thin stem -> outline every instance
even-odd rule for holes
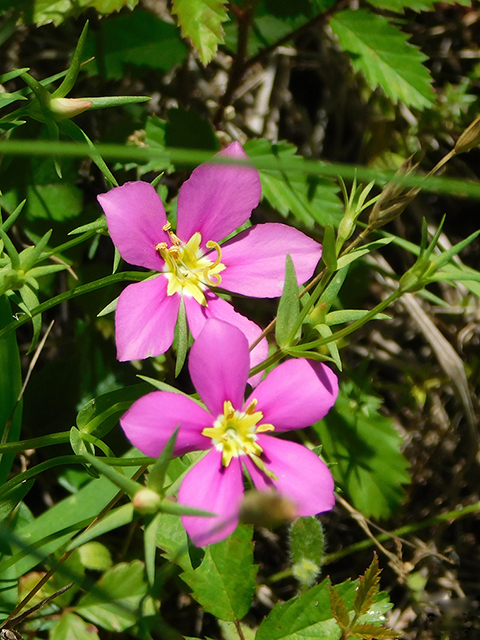
[[[240,640],[245,640],[245,637],[241,628],[240,622],[236,619],[235,618],[234,622],[236,629],[237,632],[239,636]]]
[[[480,512],[480,501],[457,510],[453,510],[413,524],[404,526],[389,532],[377,536],[376,540],[383,542],[393,538],[398,538],[428,527],[433,526],[442,522],[454,521],[465,516]],[[371,539],[366,539],[350,546],[337,552],[330,553],[325,557],[324,564],[329,564],[358,551],[368,548],[377,543]]]

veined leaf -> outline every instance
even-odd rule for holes
[[[207,65],[216,54],[218,45],[224,42],[224,34],[222,23],[228,20],[228,15],[225,6],[227,0],[173,0],[173,6],[172,13],[177,15],[183,36],[190,39],[203,64]]]
[[[276,604],[270,614],[263,620],[256,634],[256,640],[339,640],[341,636],[341,629],[332,611],[330,595],[331,581],[327,578],[320,584],[315,586],[303,594],[284,603]],[[373,637],[381,637],[385,628],[378,626],[383,622],[385,612],[392,608],[386,593],[380,592],[375,597],[375,601],[367,614],[359,617],[358,622],[360,624],[368,622],[378,635]],[[353,605],[357,583],[348,580],[334,587],[337,609],[341,608],[344,621],[346,622],[345,613],[353,614]]]
[[[211,613],[221,620],[230,621],[243,618],[249,610],[255,590],[255,577],[257,568],[253,563],[252,530],[250,526],[243,525],[238,527],[233,534],[223,541],[207,547],[203,561],[197,569],[183,573],[182,578],[193,590],[193,596],[203,607],[207,611]]]
[[[335,463],[331,470],[336,480],[349,496],[358,510],[368,517],[383,518],[389,517],[402,501],[404,493],[402,486],[410,481],[407,471],[408,462],[401,452],[402,440],[394,428],[393,421],[379,412],[381,402],[379,398],[367,394],[356,387],[352,381],[343,385],[335,406],[325,419],[313,426],[323,445],[323,454],[328,461]]]
[[[293,172],[288,173],[282,170],[281,161],[288,162],[289,169],[294,168],[296,162],[300,167],[306,161],[296,154],[296,147],[285,142],[274,144],[267,140],[249,140],[244,146],[246,152],[250,157],[258,159],[262,157],[279,158],[279,170],[259,170],[262,187],[262,198],[286,218],[290,212],[301,222],[311,228],[316,222],[322,226],[329,224],[337,227],[342,216],[342,206],[337,194],[339,189],[333,181],[315,176],[308,176]]]
[[[381,87],[385,94],[395,101],[401,101],[412,107],[423,108],[432,104],[434,99],[429,71],[421,64],[427,57],[415,47],[407,42],[408,36],[391,24],[382,16],[363,10],[346,10],[335,15],[330,21],[330,25],[344,50],[352,54],[352,63],[355,69],[363,72],[371,88]]]

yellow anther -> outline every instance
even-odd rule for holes
[[[224,401],[223,408],[223,414],[219,415],[213,426],[203,429],[202,435],[211,438],[215,447],[222,452],[222,464],[227,467],[233,458],[243,455],[249,456],[257,467],[261,469],[268,477],[276,479],[274,475],[266,469],[265,465],[260,456],[264,451],[257,441],[257,433],[274,430],[274,426],[270,424],[259,424],[263,417],[263,413],[255,410],[258,401],[254,398],[243,412],[235,409],[230,401]]]

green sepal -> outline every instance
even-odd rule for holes
[[[285,280],[282,295],[279,302],[275,330],[276,341],[281,348],[289,348],[298,338],[300,333],[297,321],[300,313],[298,284],[294,266],[290,254],[286,253]]]
[[[27,200],[23,200],[7,218],[1,225],[1,229],[6,233],[11,227],[13,225],[20,214]]]
[[[138,491],[142,490],[144,487],[121,473],[98,458],[84,450],[81,454],[87,462],[94,466],[97,471],[102,475],[106,477],[114,484],[122,490],[132,499]]]
[[[32,342],[27,353],[30,354],[36,346],[41,332],[42,320],[41,314],[33,316],[31,314],[31,310],[38,306],[39,302],[36,292],[30,284],[26,283],[19,291],[23,303],[20,307],[27,312],[31,316],[34,334],[33,335]]]
[[[70,66],[66,73],[65,77],[61,84],[53,93],[51,97],[54,98],[63,98],[70,92],[74,85],[78,76],[81,64],[81,59],[87,36],[89,22],[87,20],[84,26],[73,55]]]
[[[365,255],[370,253],[375,250],[382,248],[392,242],[394,238],[383,238],[367,244],[362,247],[343,256],[338,260],[338,270],[346,266]]]
[[[84,131],[72,121],[67,119],[59,123],[60,130],[73,140],[76,142],[87,143],[90,151],[90,158],[97,166],[109,182],[114,186],[118,186],[118,183],[93,143]]]
[[[105,97],[91,97],[81,98],[84,100],[89,101],[93,104],[89,109],[89,111],[98,109],[102,109],[112,107],[117,107],[130,104],[142,103],[151,100],[151,97],[147,96],[107,96]]]
[[[328,310],[331,306],[335,300],[344,282],[348,272],[349,266],[344,266],[337,271],[331,281],[322,293],[319,299],[319,302],[325,302]]]
[[[322,259],[327,268],[331,272],[335,272],[337,269],[337,261],[336,246],[335,231],[332,225],[327,225],[324,231],[324,235],[322,245]]]
[[[117,306],[118,302],[120,296],[119,296],[113,300],[104,307],[101,311],[97,313],[97,317],[102,317],[111,313],[115,311]]]
[[[147,479],[147,487],[155,491],[160,495],[163,493],[164,486],[167,469],[173,454],[179,429],[178,425],[167,442],[160,456],[150,469]]]
[[[176,353],[175,378],[179,375],[184,365],[188,349],[188,329],[185,306],[184,300],[182,295],[180,302],[175,333],[176,341],[175,339]]]
[[[442,267],[449,262],[451,258],[459,253],[467,246],[473,242],[480,234],[480,230],[478,230],[466,238],[446,251],[442,252],[440,256],[432,260],[431,266],[428,270],[426,275],[428,276],[431,271],[435,271]]]
[[[52,233],[52,230],[48,230],[44,235],[38,242],[35,246],[28,247],[21,252],[20,256],[21,264],[21,268],[26,272],[30,270],[33,266],[40,258],[43,251],[47,245]]]
[[[106,216],[104,215],[99,218],[93,222],[83,225],[69,232],[68,235],[75,235],[80,234],[91,231],[95,231],[98,232],[103,231],[107,231],[107,225]]]
[[[362,310],[358,309],[356,310],[340,310],[327,313],[325,319],[325,325],[331,326],[359,320],[365,316],[370,312],[367,310]],[[372,319],[377,320],[386,320],[392,317],[383,313],[379,313]]]
[[[149,517],[145,517],[144,538],[144,547],[145,565],[148,581],[151,587],[153,586],[155,581],[155,558],[157,550],[157,536],[161,521],[161,512],[159,512]]]
[[[337,344],[336,342],[332,340],[326,344],[328,350],[333,360],[340,371],[342,371],[342,364]],[[320,334],[323,338],[327,338],[333,335],[330,327],[325,324],[318,324],[315,328]]]
[[[17,270],[21,268],[20,256],[12,242],[6,233],[0,227],[0,237],[2,240],[4,245],[4,249],[10,258],[12,269]]]

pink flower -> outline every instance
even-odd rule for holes
[[[220,246],[219,242],[248,220],[252,211],[259,203],[261,188],[258,171],[253,167],[213,164],[203,164],[194,170],[190,178],[183,184],[178,197],[176,233],[170,229],[162,202],[151,185],[145,182],[130,182],[97,197],[105,213],[111,238],[126,262],[158,271],[160,275],[142,282],[129,285],[119,297],[116,313],[116,334],[117,356],[120,361],[140,359],[165,353],[172,344],[179,307],[183,296],[189,329],[195,339],[208,318],[214,317],[235,324],[245,335],[251,345],[262,332],[256,324],[236,312],[232,306],[213,292],[217,287],[246,296],[275,297],[281,295],[284,277],[286,252],[291,253],[300,285],[310,278],[321,256],[321,245],[297,230],[286,225],[274,223],[255,225]],[[236,141],[218,155],[243,159],[248,157]],[[266,341],[262,341],[252,352],[252,365],[266,358],[268,347]]]
[[[275,489],[294,504],[297,516],[308,516],[331,509],[334,505],[333,482],[330,471],[314,452],[301,445],[267,435],[307,427],[325,416],[334,403],[338,394],[338,381],[334,373],[321,363],[304,359],[296,359],[284,362],[271,371],[244,403],[243,398],[250,367],[247,339],[239,329],[222,321],[209,319],[193,344],[189,358],[189,369],[192,380],[207,409],[181,393],[155,391],[137,400],[121,419],[121,425],[129,440],[147,456],[158,457],[176,427],[180,426],[173,455],[199,450],[208,450],[207,454],[194,465],[183,480],[178,496],[180,503],[213,512],[218,516],[211,518],[184,516],[181,520],[194,543],[200,546],[218,541],[228,536],[238,524],[238,508],[243,496],[242,462],[256,488],[261,491]]]

